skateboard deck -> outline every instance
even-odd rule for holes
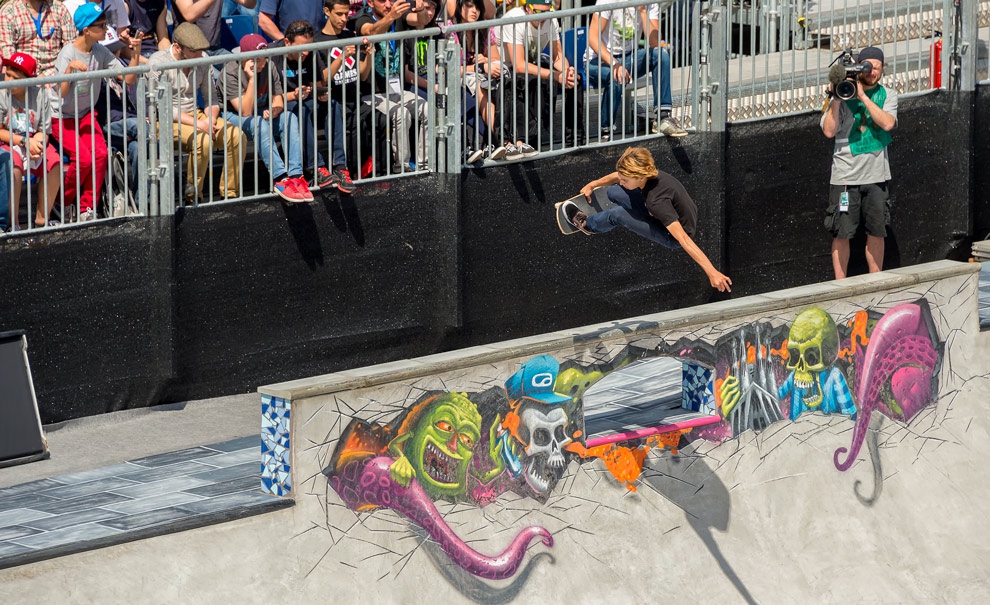
[[[600,187],[593,190],[591,203],[582,195],[578,195],[563,201],[555,204],[557,221],[560,231],[565,235],[570,235],[581,232],[568,221],[563,211],[563,207],[566,202],[573,202],[578,206],[579,210],[590,216],[591,216],[616,205],[607,198],[605,187]]]

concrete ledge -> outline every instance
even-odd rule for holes
[[[765,294],[733,299],[705,305],[591,325],[487,345],[458,350],[259,387],[258,393],[288,400],[294,400],[402,380],[407,380],[453,370],[520,357],[540,354],[595,340],[604,341],[660,331],[668,331],[695,324],[723,322],[753,315],[761,315],[790,307],[810,305],[883,291],[900,289],[924,282],[978,274],[981,265],[945,260],[834,281],[813,284]]]

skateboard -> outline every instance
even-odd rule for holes
[[[615,204],[608,199],[606,193],[606,188],[600,187],[593,190],[591,203],[582,195],[578,195],[563,201],[555,204],[557,221],[560,231],[565,235],[570,235],[581,232],[567,220],[563,210],[563,207],[566,202],[573,202],[583,212],[589,216],[591,216],[614,206]]]

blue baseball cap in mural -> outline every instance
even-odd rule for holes
[[[552,356],[544,355],[533,358],[522,364],[519,370],[506,381],[505,386],[509,398],[514,400],[524,398],[528,398],[551,404],[556,404],[568,402],[571,398],[558,394],[553,391],[559,370],[559,363]]]

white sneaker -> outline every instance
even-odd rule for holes
[[[96,220],[96,214],[94,210],[91,209],[80,213],[79,218],[79,222],[88,222]]]
[[[479,161],[484,157],[485,153],[485,149],[483,147],[475,150],[468,150],[466,162],[468,164],[473,164]]]
[[[527,158],[536,157],[534,156],[539,155],[539,151],[527,143],[522,143],[518,148],[523,158]]]
[[[515,161],[523,159],[523,155],[519,148],[517,148],[514,144],[510,143],[505,145],[506,152],[504,158],[508,161]]]
[[[507,151],[507,146],[503,146],[495,147],[489,146],[490,151],[489,158],[493,160],[497,161],[501,160],[506,157]]]
[[[673,137],[677,138],[687,136],[687,131],[680,127],[676,119],[672,116],[660,120],[658,129],[660,133],[668,137]]]

